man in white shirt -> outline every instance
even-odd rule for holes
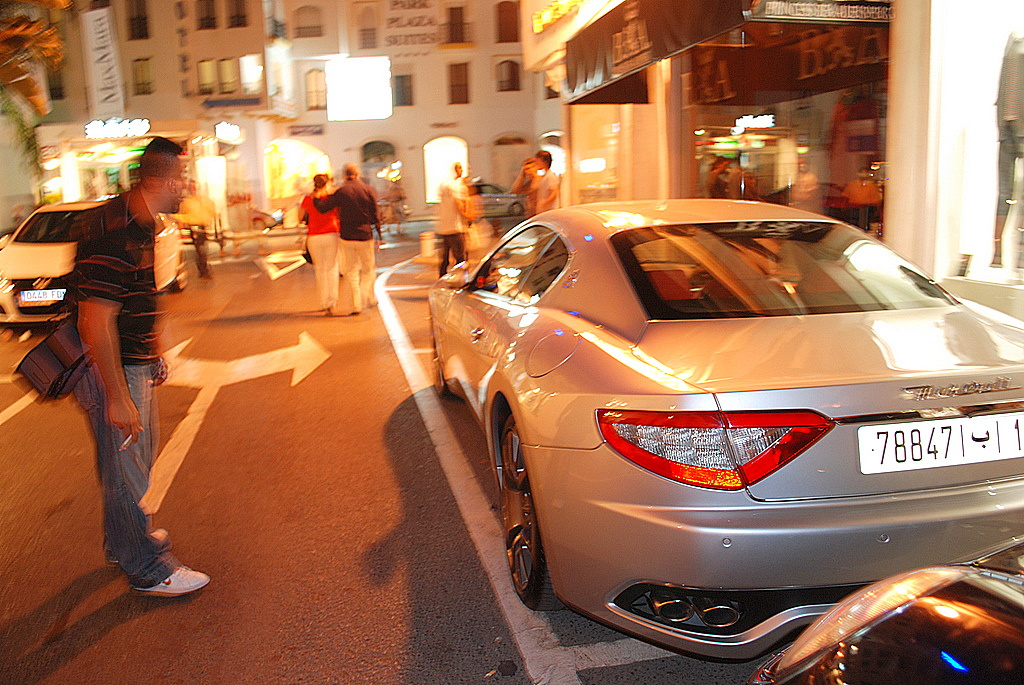
[[[439,218],[435,231],[442,239],[441,255],[439,269],[440,276],[444,276],[447,272],[450,257],[454,265],[466,260],[466,250],[465,237],[467,228],[468,202],[468,189],[463,178],[463,169],[461,163],[454,163],[453,168],[454,178],[440,186]]]
[[[547,150],[540,150],[535,157],[539,167],[537,172],[538,178],[536,184],[535,214],[560,207],[559,194],[560,179],[558,175],[551,171],[552,156]]]

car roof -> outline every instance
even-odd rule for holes
[[[532,218],[539,222],[549,221],[558,225],[569,234],[575,233],[573,226],[577,226],[581,231],[596,232],[609,236],[622,230],[652,225],[749,221],[819,221],[840,223],[828,217],[782,205],[751,201],[695,198],[690,199],[608,202],[596,203],[549,211]]]
[[[60,212],[73,211],[84,211],[104,204],[104,201],[88,201],[84,202],[78,202],[42,205],[36,209],[33,213]]]

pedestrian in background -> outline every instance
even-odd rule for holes
[[[208,237],[208,229],[213,228],[216,220],[216,208],[212,200],[198,192],[196,182],[189,182],[187,196],[182,199],[179,212],[173,215],[174,219],[189,229],[191,239],[195,252],[197,269],[201,279],[211,279],[212,277],[208,264],[206,245]]]
[[[305,196],[300,204],[301,210],[304,214],[307,228],[306,246],[312,260],[321,307],[325,314],[329,316],[336,315],[339,289],[339,274],[340,226],[337,212],[332,210],[326,213],[320,212],[313,203],[314,198],[324,198],[330,194],[328,187],[329,177],[325,174],[316,174],[313,180],[314,189],[312,194]]]
[[[520,172],[510,188],[510,192],[514,194],[523,195],[525,198],[524,216],[528,218],[532,216],[536,213],[536,190],[538,178],[537,174],[538,168],[537,160],[533,157],[529,157],[522,163]]]
[[[463,178],[463,169],[461,163],[456,162],[453,166],[453,178],[440,186],[439,218],[435,231],[442,239],[439,273],[441,277],[447,273],[450,258],[453,265],[466,261],[466,232],[468,227],[467,218],[469,214],[468,203],[468,188]]]
[[[157,291],[153,268],[157,213],[177,213],[184,184],[180,156],[183,148],[168,139],[156,137],[146,146],[139,164],[139,181],[131,191],[116,197],[91,211],[83,220],[74,276],[78,314],[78,327],[87,356],[87,372],[75,388],[75,395],[89,417],[96,444],[98,471],[103,491],[104,527],[108,560],[119,565],[134,591],[156,596],[176,596],[197,590],[209,583],[209,576],[182,565],[170,552],[170,538],[165,531],[152,529],[148,513],[139,505],[149,486],[150,472],[158,445],[158,416],[153,389],[166,378],[166,365],[160,354],[157,325]]]
[[[535,213],[539,213],[560,207],[559,195],[560,187],[560,177],[551,170],[552,158],[551,153],[545,150],[540,150],[535,154],[536,166]]]
[[[313,204],[318,211],[326,214],[336,209],[340,226],[340,252],[339,259],[344,280],[344,291],[347,302],[339,314],[348,315],[360,313],[364,307],[375,306],[377,302],[374,292],[375,272],[375,254],[374,231],[380,237],[380,224],[377,212],[379,201],[373,188],[359,178],[359,167],[353,163],[347,163],[344,168],[344,183],[332,193],[322,198],[314,197]]]

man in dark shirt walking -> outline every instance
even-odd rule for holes
[[[377,197],[374,189],[360,179],[358,165],[348,162],[344,168],[344,182],[332,195],[313,199],[316,209],[324,214],[334,209],[338,211],[340,227],[340,258],[341,270],[344,278],[343,291],[349,295],[346,299],[350,307],[347,311],[342,311],[340,315],[357,314],[365,307],[375,306],[377,302],[374,292],[375,272],[375,256],[374,231],[380,232],[377,208]],[[345,304],[338,307],[344,309]]]
[[[156,596],[176,596],[197,590],[209,583],[209,577],[182,565],[170,552],[170,540],[165,530],[154,530],[141,502],[149,486],[150,472],[158,444],[158,421],[153,389],[166,378],[166,366],[159,352],[154,257],[156,214],[178,212],[183,184],[180,145],[158,136],[147,145],[139,164],[140,180],[131,191],[118,196],[83,217],[75,277],[78,305],[78,328],[87,353],[88,370],[74,390],[78,401],[88,414],[96,442],[98,471],[102,485],[107,558],[120,566],[135,591]]]

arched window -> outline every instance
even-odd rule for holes
[[[497,63],[497,89],[500,92],[517,91],[521,90],[520,81],[520,68],[518,63],[512,60],[505,60]]]
[[[520,39],[519,24],[519,2],[510,0],[506,0],[498,3],[496,7],[496,21],[497,33],[496,42],[501,43],[518,43]]]
[[[294,22],[295,26],[294,33],[294,38],[313,37],[320,37],[323,35],[322,14],[321,9],[316,6],[307,5],[297,8],[294,14]]]
[[[364,163],[382,163],[389,164],[395,160],[396,151],[394,145],[387,141],[370,141],[362,146],[362,155]]]
[[[306,72],[306,104],[308,110],[322,110],[327,108],[327,92],[325,72],[319,69],[312,69]]]

